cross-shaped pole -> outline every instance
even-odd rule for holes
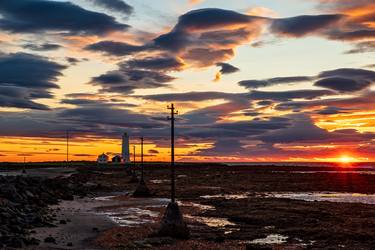
[[[175,115],[178,114],[178,111],[175,111],[175,108],[173,103],[172,102],[171,106],[166,107],[171,110],[171,114],[169,118],[167,119],[171,121],[171,202],[174,203],[175,201],[175,173],[174,154],[174,129]]]

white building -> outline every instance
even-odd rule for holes
[[[97,162],[101,164],[108,163],[109,158],[106,154],[102,153],[104,154],[99,155],[97,159]]]
[[[129,137],[127,133],[124,133],[122,137],[122,154],[121,154],[123,162],[128,163],[130,163],[130,159],[129,146]]]

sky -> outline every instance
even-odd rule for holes
[[[151,161],[168,161],[170,156],[170,126],[167,106],[173,103],[179,111],[176,120],[176,160],[181,161],[243,162],[248,161],[375,161],[375,3],[371,0],[173,0],[73,0],[69,1],[47,0],[0,0],[0,161],[62,161],[66,159],[66,130],[70,137],[69,160],[95,160],[101,152],[113,156],[121,152],[121,135],[126,131],[130,136],[130,144],[135,146],[138,155],[141,135],[145,137],[145,159]]]

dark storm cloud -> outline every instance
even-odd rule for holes
[[[49,51],[56,50],[62,47],[61,45],[57,44],[50,43],[38,44],[29,43],[24,45],[23,44],[23,48],[37,51]]]
[[[248,89],[255,89],[263,87],[267,87],[282,84],[290,84],[308,81],[311,80],[311,77],[305,76],[294,76],[290,77],[279,77],[262,80],[245,80],[241,81],[237,84]]]
[[[245,98],[244,94],[227,93],[221,92],[187,92],[183,93],[176,93],[158,94],[152,95],[136,96],[145,99],[166,102],[176,101],[183,102],[206,101],[207,100],[221,99],[232,100],[239,98]]]
[[[203,29],[214,28],[238,24],[247,24],[251,21],[251,17],[247,15],[244,15],[234,11],[214,8],[207,8],[205,9],[200,9],[191,11],[179,17],[178,23],[174,28],[174,30],[185,31],[198,29]]]
[[[181,61],[174,57],[164,56],[159,56],[157,57],[148,57],[140,59],[135,59],[129,60],[125,62],[126,66],[132,68],[136,68],[149,70],[166,71],[179,71],[183,69],[184,65]]]
[[[267,100],[284,101],[292,99],[314,99],[319,98],[324,96],[335,95],[335,92],[327,90],[294,90],[290,91],[253,91],[247,96],[251,99],[256,100]]]
[[[316,81],[314,84],[316,86],[330,89],[335,90],[341,92],[349,92],[358,91],[367,88],[371,85],[371,81],[358,81],[354,79],[338,77],[328,77],[330,78],[325,78],[321,80]]]
[[[239,71],[240,69],[228,63],[226,63],[220,62],[222,63],[217,63],[216,66],[221,67],[220,71],[218,71],[222,74],[229,74],[234,73]]]
[[[248,137],[259,135],[275,130],[286,128],[290,125],[289,119],[276,117],[271,117],[270,119],[258,120],[247,121],[229,122],[221,123],[207,124],[204,126],[185,128],[187,131],[184,133],[190,136],[202,138],[210,138],[214,139],[223,138],[231,138],[244,139]]]
[[[131,59],[118,64],[118,70],[113,70],[99,76],[92,78],[91,84],[95,85],[99,85],[102,87],[102,91],[106,92],[129,93],[133,93],[135,89],[150,89],[162,87],[168,87],[168,83],[176,79],[168,74],[171,71],[179,71],[183,69],[184,65],[178,58],[165,55],[159,55],[152,57],[146,57],[138,59]]]
[[[330,39],[335,40],[352,41],[368,39],[371,39],[375,37],[375,30],[371,29],[360,29],[349,31],[335,29],[330,31],[329,31],[324,35]]]
[[[355,142],[361,142],[368,141],[375,138],[375,133],[360,133],[353,129],[337,130],[330,132],[319,127],[315,125],[311,118],[304,114],[296,114],[287,116],[292,123],[289,127],[273,131],[271,131],[266,134],[255,137],[265,143],[273,143],[271,144],[280,143],[320,143],[320,146],[322,143]]]
[[[319,110],[315,113],[322,115],[330,115],[341,114],[350,112],[350,109],[338,108],[339,107],[329,106],[321,110]]]
[[[87,50],[101,52],[105,53],[109,55],[118,56],[125,56],[133,54],[147,49],[147,47],[143,46],[132,45],[127,43],[122,42],[110,41],[99,41],[101,42],[94,43],[89,45],[84,48]]]
[[[133,7],[121,0],[88,0],[90,1],[97,5],[105,8],[111,11],[115,11],[118,12],[128,15],[132,13],[133,11]]]
[[[74,94],[72,95],[66,95],[67,98],[61,100],[60,103],[73,105],[85,107],[90,106],[98,106],[111,108],[112,107],[135,107],[138,105],[128,103],[120,102],[122,101],[117,102],[117,100],[113,101],[112,99],[108,100],[107,98],[103,98],[97,97],[97,99],[76,98],[74,98]]]
[[[62,75],[61,71],[67,67],[54,62],[53,62],[44,57],[23,53],[17,53],[11,54],[0,55],[0,98],[1,106],[37,109],[46,109],[49,107],[34,102],[33,99],[46,98],[52,98],[50,90],[55,88],[59,88],[56,82],[58,77]]]
[[[321,72],[318,76],[319,80],[315,82],[315,86],[323,87],[341,92],[348,92],[359,91],[367,88],[371,86],[375,81],[375,72],[370,70],[359,69],[347,68],[342,68],[334,70]]]
[[[118,70],[108,72],[92,79],[91,84],[95,85],[99,85],[102,87],[102,91],[107,92],[128,93],[132,93],[136,89],[146,89],[164,87],[167,85],[165,84],[172,81],[176,78],[169,76],[164,73],[156,71],[144,70],[132,69],[125,67]]]
[[[250,102],[245,98],[241,99],[240,97],[235,99],[231,100],[221,104],[210,106],[203,108],[193,110],[183,114],[183,115],[179,116],[182,120],[182,124],[198,126],[199,125],[205,125],[212,126],[222,118],[220,117],[229,116],[235,112],[240,112],[241,110],[249,108]]]
[[[290,101],[278,104],[275,109],[283,111],[288,110],[300,109],[309,108],[318,108],[330,106],[333,106],[341,108],[360,109],[371,109],[375,104],[375,92],[370,91],[359,96],[347,98],[331,98],[322,100],[302,101]]]
[[[127,104],[121,105],[113,104],[106,101],[86,102],[82,100],[71,101],[77,106],[73,108],[59,108],[46,111],[35,110],[22,112],[0,112],[0,136],[7,136],[45,137],[60,138],[64,138],[66,129],[71,130],[71,136],[76,137],[80,137],[91,136],[107,138],[119,138],[125,130],[134,135],[147,134],[147,136],[160,136],[164,128],[167,135],[168,133],[168,121],[165,119],[161,120],[149,115],[137,113],[125,108]]]
[[[257,105],[262,106],[268,106],[272,104],[273,102],[272,101],[264,100],[265,101],[261,101],[257,102]]]
[[[263,25],[257,22],[268,22],[266,18],[244,15],[234,11],[215,8],[205,8],[191,11],[179,17],[178,22],[170,32],[161,35],[153,40],[155,48],[178,53],[181,58],[188,61],[197,67],[204,67],[214,65],[218,63],[226,61],[234,56],[234,48],[249,41],[253,36],[257,36],[260,32]]]
[[[51,61],[44,57],[39,56],[30,54],[22,53],[16,53],[14,54],[4,55],[0,55],[0,85],[11,85],[23,87],[38,88],[44,89],[45,88],[58,88],[58,86],[54,83],[57,79],[57,77],[62,75],[61,71],[67,67]]]
[[[65,32],[72,34],[104,34],[111,31],[117,31],[124,30],[129,27],[128,25],[119,23],[112,17],[105,14],[91,11],[84,9],[77,5],[68,2],[64,2],[41,0],[20,0],[14,1],[2,0],[0,3],[0,29],[12,32],[21,32],[30,33],[50,31]]]
[[[292,17],[288,18],[276,19],[272,22],[271,31],[278,34],[288,36],[297,37],[301,37],[311,33],[315,32],[332,24],[339,21],[343,16],[341,15],[314,15],[316,16],[308,15],[301,16]]]
[[[91,123],[97,125],[101,125],[118,126],[124,128],[137,128],[139,129],[164,127],[164,123],[157,121],[146,115],[136,113],[126,109],[122,109],[100,105],[94,106],[79,107],[72,109],[68,109],[64,110],[57,115],[62,118],[75,121],[79,121],[84,124],[87,123]]]

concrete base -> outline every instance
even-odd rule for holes
[[[143,179],[142,178],[139,182],[139,183],[136,189],[133,194],[133,197],[149,197],[151,196],[151,192],[150,191],[146,185]]]
[[[178,204],[170,202],[167,207],[161,223],[161,227],[157,233],[158,236],[169,237],[183,239],[188,239],[190,235],[189,229],[183,219],[183,217],[180,211]]]
[[[139,180],[136,174],[134,172],[131,176],[131,180],[130,178],[129,183],[138,183],[139,181]]]

